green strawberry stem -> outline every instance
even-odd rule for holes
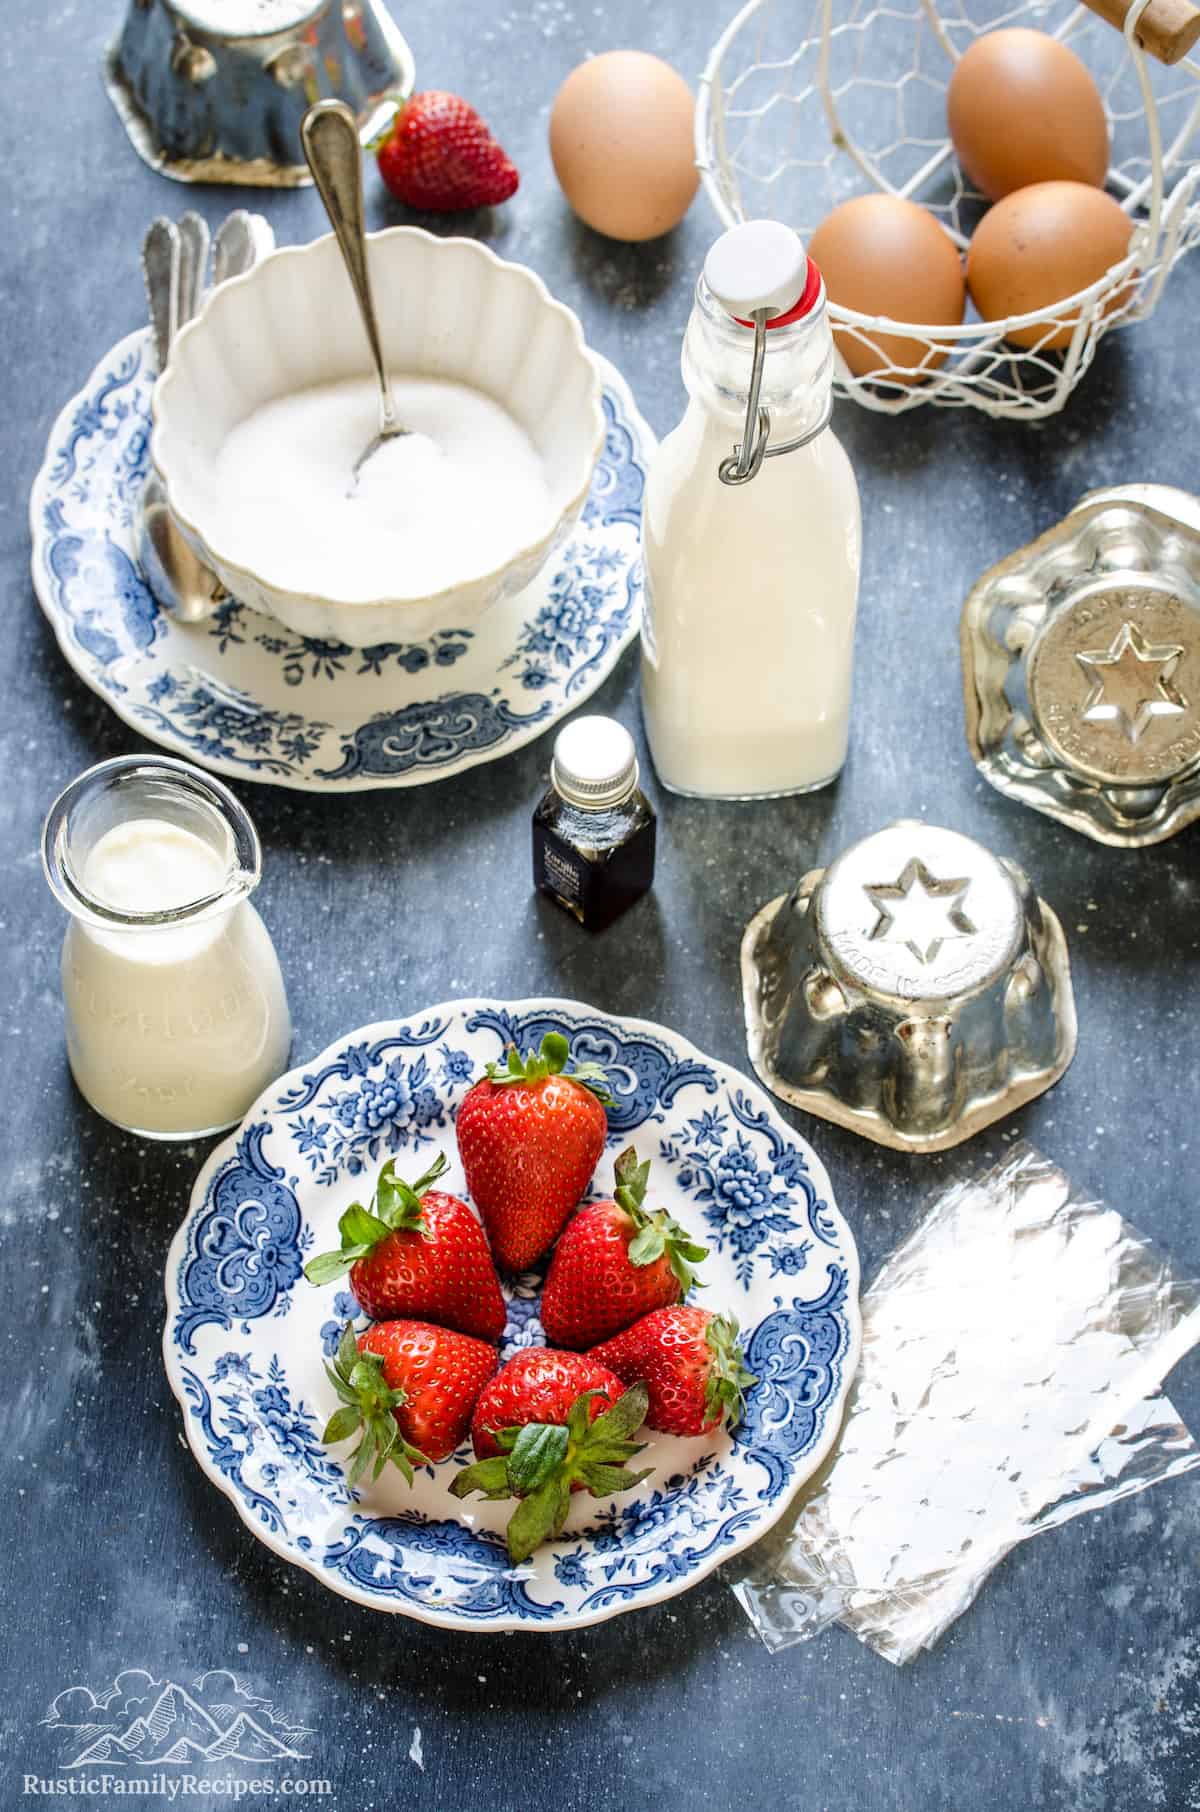
[[[711,1356],[704,1406],[706,1422],[719,1415],[733,1428],[741,1421],[745,1408],[744,1393],[759,1380],[745,1368],[737,1321],[731,1315],[713,1315],[705,1330],[705,1341]]]
[[[708,1249],[694,1242],[685,1229],[662,1209],[648,1213],[643,1206],[651,1165],[649,1160],[639,1163],[635,1148],[631,1145],[617,1157],[614,1168],[616,1186],[614,1199],[633,1222],[636,1232],[628,1247],[630,1262],[637,1267],[648,1266],[665,1256],[684,1296],[697,1282],[692,1266],[706,1258]]]
[[[386,102],[394,104],[394,112],[385,116],[384,122],[364,147],[366,151],[377,154],[393,135],[398,127],[409,98],[405,93],[397,92],[382,97],[381,106]]]
[[[304,1275],[312,1284],[323,1285],[339,1277],[390,1233],[401,1230],[425,1233],[427,1229],[422,1213],[422,1196],[448,1168],[445,1156],[439,1153],[428,1170],[411,1186],[395,1175],[394,1160],[389,1159],[380,1171],[370,1211],[355,1201],[346,1209],[339,1221],[340,1247],[336,1250],[317,1255],[304,1266]]]
[[[518,1082],[539,1082],[552,1075],[563,1075],[587,1088],[604,1107],[615,1105],[608,1088],[608,1075],[599,1064],[587,1061],[572,1069],[567,1068],[570,1057],[569,1043],[562,1034],[549,1032],[544,1035],[538,1054],[530,1050],[522,1059],[513,1043],[508,1048],[505,1068],[493,1062],[486,1065],[486,1075],[494,1085],[501,1086]]]
[[[463,1469],[449,1487],[457,1499],[478,1491],[491,1500],[515,1497],[520,1500],[507,1528],[508,1551],[513,1564],[523,1564],[543,1541],[562,1532],[574,1482],[579,1482],[596,1498],[630,1490],[648,1476],[653,1468],[630,1471],[626,1463],[644,1449],[630,1438],[641,1428],[648,1408],[647,1386],[639,1382],[628,1388],[611,1408],[591,1422],[590,1400],[605,1393],[592,1388],[582,1393],[572,1402],[565,1424],[532,1423],[497,1431],[495,1437],[503,1452]]]
[[[341,1442],[361,1430],[361,1439],[349,1458],[348,1484],[353,1488],[371,1467],[373,1481],[378,1479],[388,1461],[397,1466],[410,1486],[414,1483],[414,1466],[430,1464],[426,1456],[404,1439],[392,1412],[406,1402],[406,1392],[389,1388],[382,1376],[383,1359],[379,1354],[360,1352],[351,1323],[347,1323],[340,1338],[333,1368],[325,1367],[326,1374],[342,1402],[330,1418],[321,1437],[325,1444]]]

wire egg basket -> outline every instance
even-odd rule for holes
[[[808,238],[833,206],[875,189],[917,202],[932,211],[961,249],[988,203],[963,177],[947,133],[945,91],[956,60],[974,39],[991,30],[1017,25],[1034,27],[1068,44],[1090,69],[1102,96],[1110,127],[1111,161],[1106,185],[1135,223],[1128,255],[1089,287],[1043,311],[984,322],[969,309],[962,326],[924,326],[864,314],[829,302],[834,333],[862,341],[884,368],[857,376],[837,353],[837,389],[872,410],[896,414],[925,404],[977,407],[994,416],[1034,420],[1059,411],[1088,368],[1104,333],[1151,314],[1174,265],[1200,238],[1200,160],[1200,63],[1186,56],[1169,68],[1150,63],[1138,40],[1138,25],[1159,0],[1133,0],[1121,30],[1072,0],[1040,0],[990,9],[983,0],[748,0],[714,47],[700,86],[696,117],[696,158],[709,195],[725,225],[765,215],[784,220]],[[889,332],[917,345],[903,373],[890,379],[875,337]],[[1045,328],[1029,347],[1006,339],[1010,330]],[[1047,346],[1067,323],[1070,341],[1061,352]]]

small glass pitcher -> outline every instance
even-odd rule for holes
[[[72,916],[63,947],[62,976],[69,1064],[81,1093],[99,1113],[125,1130],[156,1139],[192,1139],[236,1125],[257,1097],[286,1067],[292,1031],[283,980],[271,937],[248,897],[261,877],[261,846],[250,817],[227,787],[184,762],[131,755],[103,762],[82,774],[55,800],[44,825],[42,855],[51,890]]]

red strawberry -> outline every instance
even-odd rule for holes
[[[390,1459],[412,1484],[414,1466],[447,1458],[465,1438],[478,1395],[497,1369],[496,1349],[483,1341],[421,1321],[398,1319],[379,1323],[357,1337],[349,1323],[343,1332],[333,1367],[325,1370],[342,1403],[323,1431],[323,1442],[344,1441],[361,1428],[362,1438],[351,1456],[349,1483],[353,1486],[369,1467],[376,1480]]]
[[[482,1227],[468,1206],[458,1198],[429,1187],[448,1167],[440,1154],[428,1171],[411,1186],[397,1178],[391,1159],[381,1170],[370,1211],[353,1203],[340,1218],[341,1249],[316,1256],[305,1267],[305,1276],[316,1285],[325,1284],[349,1269],[351,1289],[366,1314],[379,1322],[397,1317],[424,1318],[496,1343],[502,1337],[507,1311]]]
[[[455,1477],[450,1490],[459,1499],[479,1490],[489,1499],[516,1498],[521,1500],[507,1527],[508,1550],[513,1563],[525,1562],[542,1541],[562,1531],[573,1490],[587,1490],[597,1498],[634,1488],[651,1470],[630,1471],[625,1463],[642,1450],[631,1439],[645,1420],[646,1388],[638,1383],[627,1389],[607,1370],[583,1355],[536,1348],[519,1352],[481,1392],[472,1423],[472,1437],[478,1460]]]
[[[744,1391],[758,1381],[745,1368],[735,1319],[683,1304],[654,1310],[624,1332],[595,1348],[589,1356],[629,1383],[641,1379],[648,1387],[647,1426],[665,1433],[688,1436],[711,1433],[727,1419],[732,1427],[739,1421],[744,1410]]]
[[[494,1456],[501,1451],[495,1432],[534,1421],[548,1423],[563,1421],[579,1394],[590,1391],[605,1393],[591,1400],[592,1420],[624,1394],[625,1386],[611,1370],[578,1353],[558,1352],[547,1346],[519,1350],[496,1374],[477,1400],[471,1426],[472,1443],[478,1459]]]
[[[647,1312],[682,1300],[694,1281],[691,1265],[704,1259],[708,1249],[692,1242],[684,1229],[661,1209],[649,1213],[643,1206],[651,1163],[639,1163],[633,1146],[617,1157],[615,1199],[585,1205],[566,1226],[555,1248],[541,1299],[540,1318],[551,1346],[584,1350],[628,1327]]]
[[[528,1268],[549,1247],[585,1190],[603,1150],[607,1131],[605,1074],[597,1065],[588,1063],[565,1075],[570,1048],[562,1035],[546,1033],[538,1056],[530,1052],[521,1060],[514,1046],[509,1049],[507,1071],[491,1063],[457,1110],[457,1139],[469,1191],[480,1211],[497,1262],[504,1271],[519,1272]]]
[[[459,97],[441,90],[418,93],[400,108],[392,128],[377,153],[380,172],[390,192],[406,205],[431,211],[448,212],[503,203],[519,188],[519,173],[475,110]]]

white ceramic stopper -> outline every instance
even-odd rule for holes
[[[808,262],[802,240],[794,230],[778,221],[763,219],[744,222],[726,231],[713,244],[705,260],[704,275],[708,287],[726,312],[739,319],[749,319],[756,310],[765,309],[769,318],[787,312],[800,300],[806,286]]]

